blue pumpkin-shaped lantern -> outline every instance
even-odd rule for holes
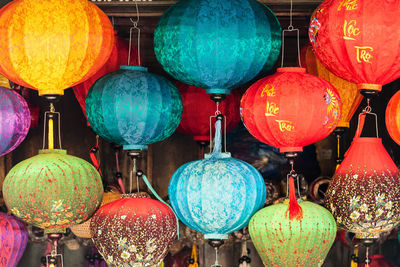
[[[85,104],[88,121],[95,132],[100,136],[111,142],[122,145],[124,149],[147,149],[147,145],[166,139],[175,131],[179,124],[182,113],[182,101],[178,90],[173,84],[163,77],[153,74],[147,72],[147,68],[135,66],[121,66],[120,70],[108,74],[97,80],[88,93]]]
[[[161,18],[155,31],[154,46],[156,57],[166,71],[176,79],[195,86],[206,89],[208,94],[229,94],[230,90],[251,80],[261,71],[272,67],[279,55],[281,43],[281,29],[278,20],[269,8],[255,0],[185,0],[177,3],[168,9]]]
[[[245,227],[254,213],[263,207],[266,197],[266,189],[264,181],[259,172],[251,165],[243,161],[231,157],[229,153],[221,153],[221,120],[216,121],[216,131],[215,146],[213,152],[205,156],[206,159],[190,162],[180,167],[173,175],[169,185],[169,198],[172,206],[177,216],[184,224],[195,230],[204,234],[206,239],[224,239],[228,238],[228,234]]]

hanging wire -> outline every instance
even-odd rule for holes
[[[283,67],[284,63],[285,45],[285,32],[291,32],[295,31],[297,36],[297,47],[298,59],[299,67],[302,67],[300,53],[300,34],[299,29],[293,27],[293,0],[291,0],[290,3],[290,23],[287,29],[283,30],[282,33],[282,50],[281,67]]]
[[[132,40],[132,34],[133,30],[137,30],[138,34],[137,46],[138,54],[138,64],[140,67],[141,63],[140,44],[141,35],[141,31],[139,27],[138,28],[138,24],[140,20],[139,8],[138,7],[137,1],[135,1],[136,11],[137,14],[135,22],[131,17],[130,20],[134,26],[130,28],[129,43],[128,57],[128,61],[127,65],[130,65],[131,50]]]

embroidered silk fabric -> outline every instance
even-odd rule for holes
[[[106,14],[88,0],[42,0],[38,1],[24,0],[14,0],[0,10],[0,60],[0,72],[12,81],[23,86],[39,90],[39,95],[48,94],[63,94],[63,90],[75,85],[92,76],[102,67],[109,57],[113,46],[113,28]]]
[[[182,111],[182,102],[178,91],[174,85],[166,79],[160,76],[154,74],[148,73],[146,68],[134,66],[121,66],[121,69],[105,76],[101,78],[93,85],[88,94],[86,101],[86,109],[89,122],[95,132],[107,140],[124,146],[124,149],[146,149],[148,145],[168,138],[177,128],[181,119]]]
[[[16,92],[4,87],[0,87],[0,156],[4,155],[10,152],[16,148],[25,138],[28,133],[30,127],[31,119],[29,110],[28,105],[23,97]]]
[[[206,239],[227,239],[229,234],[246,226],[254,213],[258,210],[263,207],[266,197],[266,189],[264,181],[259,172],[251,165],[243,161],[231,157],[229,153],[221,153],[221,121],[217,121],[218,126],[216,132],[215,145],[213,153],[205,155],[205,159],[189,162],[180,167],[173,175],[169,184],[168,192],[170,201],[175,213],[184,224],[195,230],[204,234]]]
[[[154,46],[156,57],[166,71],[178,80],[207,90],[207,93],[218,93],[229,94],[229,90],[247,82],[256,76],[260,71],[272,68],[280,52],[281,39],[280,26],[278,21],[270,9],[254,0],[189,0],[180,1],[168,9],[161,18],[155,31],[154,40]]]
[[[281,266],[294,267],[298,266],[313,267],[322,265],[336,237],[336,223],[332,215],[323,207],[311,202],[306,201],[299,203],[303,212],[303,218],[299,220],[290,220],[286,213],[288,209],[288,203],[282,203],[269,206],[257,212],[251,219],[249,225],[249,230],[251,238],[265,266]]]
[[[302,147],[306,146],[321,140],[330,134],[335,128],[341,117],[341,101],[335,88],[328,82],[315,76],[305,73],[305,68],[278,68],[277,73],[262,79],[253,84],[246,92],[242,98],[241,103],[241,114],[244,124],[250,133],[260,141],[272,146],[279,148],[281,152],[302,151]]]
[[[23,161],[13,167],[7,175],[3,184],[3,189],[4,199],[7,206],[15,216],[28,223],[45,230],[45,233],[65,233],[66,228],[74,224],[82,223],[91,217],[98,207],[102,199],[103,189],[101,178],[96,169],[89,163],[79,158],[66,154],[66,150],[40,150],[38,155]]]
[[[7,213],[0,212],[0,267],[15,267],[18,263],[22,256],[28,242],[28,234],[26,229],[23,223],[18,220],[14,217],[6,214]]]
[[[325,0],[316,10],[311,18],[309,30],[309,36],[315,52],[320,61],[337,76],[357,84],[362,89],[369,89],[365,84],[374,84],[379,85],[375,89],[380,91],[382,86],[400,77],[400,49],[400,27],[398,27],[400,20],[399,12],[400,0],[370,0],[366,1],[358,0],[347,1],[339,0]]]

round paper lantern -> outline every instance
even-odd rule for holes
[[[177,80],[206,89],[208,94],[229,94],[229,90],[237,87],[252,79],[263,69],[272,67],[280,53],[281,37],[281,28],[277,19],[269,8],[255,0],[222,0],[218,1],[198,0],[180,1],[168,9],[161,18],[155,31],[154,40],[154,49],[157,58],[165,70]]]
[[[46,0],[37,1],[23,0],[14,0],[0,10],[0,48],[2,52],[0,56],[0,72],[13,82],[39,91],[39,95],[54,94],[62,95],[64,90],[81,82],[94,75],[104,64],[110,55],[113,44],[113,28],[106,14],[94,4],[86,0],[66,0],[62,1]]]
[[[103,193],[101,178],[96,169],[89,163],[79,158],[67,154],[65,150],[40,150],[38,155],[23,161],[12,168],[5,178],[3,185],[3,192],[5,203],[15,216],[28,223],[45,230],[45,233],[64,233],[67,227],[84,222],[95,212],[101,201]]]
[[[138,58],[138,53],[136,47],[133,45],[131,45],[131,55],[129,64],[128,63],[129,45],[128,41],[117,36],[117,32],[115,30],[114,43],[113,48],[110,56],[106,63],[102,68],[98,70],[95,74],[85,81],[73,87],[74,93],[80,105],[85,116],[86,117],[85,103],[86,97],[91,86],[101,77],[107,74],[115,71],[119,69],[120,65],[139,65]]]
[[[183,109],[182,114],[182,118],[177,131],[186,134],[192,135],[196,141],[210,141],[210,116],[215,116],[216,106],[215,102],[210,99],[210,98],[203,89],[193,86],[177,82],[176,84],[182,98]],[[219,109],[226,119],[226,131],[228,132],[235,128],[240,121],[240,111],[239,113],[241,95],[239,90],[232,90],[230,95],[228,95],[224,101],[219,104]],[[215,119],[211,121],[215,123]]]
[[[254,213],[258,210],[263,207],[266,197],[266,189],[264,181],[260,173],[251,165],[243,161],[231,157],[230,153],[221,153],[221,140],[220,131],[221,121],[218,120],[219,130],[217,126],[215,144],[213,153],[204,155],[206,159],[189,162],[180,167],[173,175],[170,181],[168,191],[171,204],[177,216],[184,224],[197,231],[203,233],[206,239],[227,239],[229,234],[246,226]]]
[[[174,214],[170,208],[159,201],[149,198],[147,194],[143,193],[138,194],[122,195],[122,199],[114,201],[103,206],[95,213],[91,220],[91,231],[93,238],[94,244],[109,266],[157,266],[167,254],[170,247],[173,241],[176,237],[177,229],[177,222]]]
[[[166,79],[160,76],[153,74],[147,72],[147,68],[135,66],[121,66],[121,69],[106,75],[99,79],[92,87],[87,95],[86,104],[87,118],[93,130],[100,136],[111,142],[122,145],[124,149],[147,149],[147,145],[166,139],[175,131],[178,126],[181,119],[182,111],[182,102],[178,91],[174,85]]]
[[[317,76],[329,82],[336,88],[341,100],[342,104],[342,115],[337,127],[344,127],[349,128],[350,121],[361,102],[363,97],[359,92],[356,84],[347,81],[337,76],[328,70],[317,58],[312,50],[311,43],[302,48],[301,54],[302,56],[302,61],[306,66],[307,73]]]
[[[242,98],[241,103],[241,111],[242,119],[246,127],[251,134],[260,141],[272,146],[279,148],[281,152],[295,152],[302,151],[302,147],[306,146],[321,140],[330,134],[335,128],[341,117],[341,101],[335,88],[328,82],[315,76],[305,73],[307,69],[294,67],[286,68],[278,68],[275,74],[259,80],[248,89]]]
[[[343,161],[340,166],[336,171],[325,195],[326,204],[336,219],[338,226],[356,234],[356,238],[378,238],[380,233],[389,231],[397,225],[400,221],[400,204],[398,200],[400,199],[400,172],[391,158],[383,146],[381,138],[369,137],[360,137],[356,136],[353,141]]]
[[[14,217],[6,214],[0,211],[0,267],[15,267],[18,263],[22,256],[28,242],[28,233],[23,223],[18,220]]]
[[[74,235],[75,234],[77,237],[84,238],[92,238],[91,232],[90,231],[90,227],[91,219],[90,219],[85,222],[81,224],[71,225],[70,229]],[[121,198],[121,194],[117,191],[112,191],[108,192],[104,192],[102,201],[100,205],[100,207],[106,204],[119,199]]]
[[[386,111],[385,122],[386,120],[386,127],[391,138],[399,145],[400,145],[400,117],[398,114],[400,111],[400,91],[398,91],[390,100],[387,106]]]
[[[28,133],[30,127],[31,121],[30,112],[27,103],[23,97],[16,92],[4,87],[0,87],[0,157],[10,152],[16,148],[25,138]]]
[[[321,266],[325,259],[336,237],[336,223],[332,215],[323,207],[308,201],[298,203],[303,211],[303,216],[300,220],[294,219],[289,219],[286,213],[288,209],[289,204],[286,202],[269,206],[257,212],[251,219],[249,225],[249,230],[251,238],[265,266],[285,266],[289,267],[302,266]]]
[[[400,19],[398,13],[400,2],[387,0],[355,1],[329,0],[322,3],[316,10],[311,18],[309,36],[315,52],[317,56],[325,66],[335,74],[340,77],[357,84],[359,89],[381,91],[382,86],[400,77],[400,53],[398,48],[400,44],[400,30],[397,26]]]

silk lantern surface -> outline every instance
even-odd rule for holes
[[[30,127],[31,121],[30,113],[28,105],[23,97],[16,92],[4,87],[0,87],[0,157],[10,152],[16,148],[25,138],[28,133]]]
[[[136,266],[140,267],[149,266],[157,266],[167,254],[170,247],[173,241],[176,237],[177,229],[177,221],[173,212],[168,206],[156,200],[149,198],[147,194],[141,193],[137,194],[123,195],[122,199],[114,201],[103,206],[95,213],[91,220],[91,231],[93,238],[94,244],[109,266]]]
[[[336,223],[332,215],[326,209],[321,206],[308,201],[300,202],[299,204],[303,212],[303,216],[300,220],[295,219],[291,220],[286,214],[288,209],[289,204],[285,201],[284,203],[277,204],[269,206],[257,212],[251,219],[249,225],[249,230],[252,241],[256,248],[265,266],[285,266],[289,267],[302,266],[321,266],[323,263],[336,237]]]
[[[87,94],[90,88],[99,78],[120,68],[120,65],[135,65],[139,65],[137,48],[133,45],[131,45],[131,55],[129,64],[128,63],[129,46],[129,42],[122,38],[118,37],[116,32],[114,32],[114,43],[112,51],[110,56],[106,63],[98,70],[95,74],[85,81],[73,87],[74,93],[80,105],[86,118],[85,102]]]
[[[177,131],[186,134],[192,135],[196,141],[210,141],[210,116],[215,116],[215,112],[217,108],[215,102],[210,99],[210,98],[203,89],[193,86],[177,82],[176,85],[181,94],[183,107],[182,118]],[[239,113],[241,95],[239,90],[232,90],[230,95],[227,95],[226,99],[219,104],[219,111],[225,116],[226,122],[226,131],[228,132],[235,128],[240,121],[240,111]],[[212,124],[216,121],[213,118]]]
[[[344,127],[349,128],[350,121],[361,102],[363,97],[359,92],[356,84],[347,81],[337,76],[328,70],[317,58],[312,50],[311,44],[307,44],[301,51],[302,61],[306,66],[307,73],[317,76],[331,83],[337,90],[341,100],[342,104],[342,115],[337,127]]]
[[[3,193],[5,202],[7,206],[15,216],[28,223],[45,230],[45,233],[65,233],[66,228],[74,224],[82,223],[92,216],[101,202],[103,192],[103,188],[100,176],[95,168],[87,162],[79,158],[66,154],[66,150],[40,150],[38,155],[23,161],[14,166],[7,175],[3,184]]]
[[[188,84],[203,88],[210,94],[218,93],[229,94],[230,90],[250,80],[263,70],[272,68],[279,55],[281,43],[281,29],[278,20],[269,8],[254,0],[189,0],[180,1],[168,9],[161,18],[155,31],[154,40],[154,48],[157,59],[166,71],[176,79]]]
[[[147,145],[166,139],[175,131],[178,126],[181,119],[182,111],[182,102],[178,91],[174,85],[166,79],[160,76],[153,74],[147,72],[147,68],[135,66],[121,66],[121,69],[106,75],[99,79],[92,87],[89,92],[85,103],[88,120],[93,130],[99,135],[109,141],[123,146],[124,149],[147,149]]]
[[[43,0],[39,1],[21,0],[14,0],[0,10],[0,48],[2,52],[0,56],[0,72],[13,82],[39,91],[39,95],[54,94],[62,95],[64,90],[81,82],[92,76],[102,67],[109,57],[113,46],[113,28],[106,14],[94,4],[86,0]]]
[[[18,220],[14,217],[6,214],[7,213],[0,212],[0,267],[15,267],[18,263],[22,256],[28,242],[28,233],[23,223]]]
[[[321,140],[329,135],[335,128],[341,117],[341,102],[338,94],[336,90],[331,84],[324,80],[315,76],[305,73],[307,69],[294,67],[288,67],[284,68],[278,68],[275,74],[259,80],[248,89],[242,98],[241,103],[241,114],[243,122],[246,127],[251,134],[260,141],[275,147],[279,148],[281,152],[291,152],[302,151],[302,147],[306,146]]]
[[[400,23],[398,12],[400,8],[400,1],[384,0],[359,1],[325,0],[316,10],[311,18],[309,33],[310,40],[317,56],[325,66],[335,74],[340,77],[357,84],[358,88],[381,91],[382,86],[400,77],[400,53],[398,48],[400,44],[400,28],[396,25]]]
[[[205,159],[189,162],[180,167],[173,175],[170,181],[168,189],[170,201],[175,213],[182,222],[189,227],[199,232],[203,233],[206,239],[227,239],[229,234],[246,226],[254,213],[258,210],[263,207],[266,197],[266,189],[264,181],[259,172],[251,165],[243,161],[231,157],[230,153],[221,153],[221,120],[217,121],[215,144],[213,152],[205,155]]]
[[[386,111],[385,117],[386,127],[391,138],[399,145],[400,145],[400,114],[399,116],[400,108],[400,91],[398,91],[390,100],[387,106]]]
[[[326,205],[335,217],[339,227],[355,233],[357,238],[378,238],[380,233],[389,231],[397,225],[400,221],[400,207],[399,203],[400,195],[400,172],[384,147],[380,138],[370,137],[360,137],[356,135],[349,149],[346,153],[344,160],[336,171],[325,195],[325,199]]]

